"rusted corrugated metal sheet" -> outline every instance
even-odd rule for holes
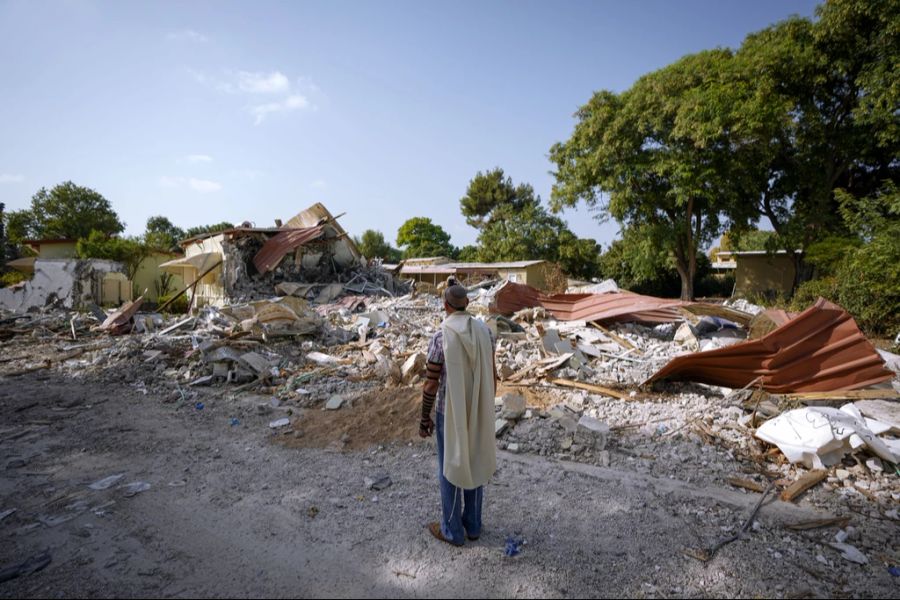
[[[686,380],[735,388],[745,387],[758,378],[763,389],[775,393],[833,391],[857,389],[890,380],[894,374],[885,368],[883,361],[875,349],[862,333],[851,316],[841,307],[820,298],[814,305],[762,338],[720,349],[676,357],[649,380]]]
[[[263,273],[269,272],[277,266],[285,255],[298,247],[322,236],[323,226],[316,226],[307,228],[289,229],[277,234],[265,242],[254,258],[254,264],[258,272]]]
[[[495,293],[490,307],[492,312],[505,315],[510,315],[522,309],[541,306],[541,302],[542,294],[536,289],[528,285],[515,283],[510,281],[505,281]]]
[[[675,308],[685,303],[678,300],[669,300],[625,292],[601,294],[560,294],[548,296],[529,286],[506,281],[495,293],[491,308],[494,312],[502,314],[511,314],[523,308],[542,306],[560,320],[618,320],[622,321],[635,320],[653,323],[671,322],[677,320],[681,317]]]

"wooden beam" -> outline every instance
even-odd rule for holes
[[[827,476],[828,471],[823,469],[811,470],[790,484],[780,495],[781,500],[788,502],[792,501],[797,497],[807,490],[824,480]]]
[[[550,382],[557,385],[576,388],[625,400],[629,400],[631,399],[629,395],[619,391],[604,387],[575,381],[564,379],[551,379]]]
[[[731,485],[757,492],[764,492],[767,487],[763,485],[751,480],[734,477],[728,477],[727,482]]]
[[[806,392],[802,393],[793,393],[778,395],[778,399],[791,400],[848,400],[871,399],[900,399],[900,392],[887,389],[883,390],[879,389],[864,389],[862,390],[838,391]]]
[[[593,321],[589,323],[621,346],[630,350],[634,350],[636,354],[643,356],[643,352],[626,339],[619,336],[613,332]]]

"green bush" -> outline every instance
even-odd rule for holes
[[[15,270],[11,270],[0,275],[0,288],[12,286],[16,284],[30,279],[30,275]]]
[[[805,282],[798,286],[787,308],[792,311],[800,312],[806,309],[820,297],[836,303],[840,303],[838,297],[838,280],[834,277],[825,277],[827,278],[818,279]]]
[[[850,252],[839,267],[838,276],[838,302],[856,318],[858,324],[866,331],[875,335],[887,334],[892,337],[900,330],[900,241],[900,223],[896,223],[875,234],[870,242]]]
[[[803,311],[818,298],[822,297],[838,304],[848,311],[867,334],[873,336],[887,335],[893,337],[900,329],[900,242],[900,223],[886,228],[873,236],[869,242],[857,248],[849,248],[843,258],[835,267],[836,275],[806,282],[798,287],[789,306],[790,310]]]
[[[189,302],[186,294],[183,294],[176,300],[166,308],[166,312],[175,314],[178,313],[182,314],[187,312]],[[172,297],[172,294],[159,296],[157,303],[159,307],[163,305]]]

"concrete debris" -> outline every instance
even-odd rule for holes
[[[837,464],[847,453],[865,446],[880,457],[896,464],[900,459],[883,440],[877,437],[864,421],[854,414],[855,407],[851,404],[839,410],[828,407],[808,407],[789,411],[763,424],[756,432],[756,437],[778,446],[790,462],[803,463],[807,468],[820,469]],[[878,428],[882,433],[890,428],[889,424],[886,428]],[[881,423],[873,422],[877,427]]]
[[[141,390],[158,390],[166,403],[204,419],[215,407],[228,406],[226,416],[246,425],[288,431],[293,417],[304,441],[314,434],[300,431],[307,418],[340,421],[359,413],[375,393],[418,398],[430,339],[438,331],[443,315],[442,300],[420,284],[415,292],[376,263],[363,263],[326,231],[325,235],[287,252],[265,274],[253,270],[253,259],[277,230],[244,230],[226,238],[222,296],[201,306],[199,291],[190,316],[140,312],[139,299],[106,316],[60,302],[30,304],[27,312],[0,312],[0,379],[51,368],[71,377],[125,383]],[[828,493],[847,498],[874,498],[887,505],[900,501],[900,484],[894,474],[900,447],[900,414],[889,387],[875,396],[850,396],[842,409],[811,405],[834,399],[768,395],[753,381],[726,388],[721,384],[663,380],[653,388],[641,385],[676,358],[720,348],[746,343],[751,320],[723,315],[760,314],[764,309],[742,301],[727,302],[728,310],[707,306],[674,322],[602,322],[555,317],[551,303],[492,315],[489,306],[504,282],[471,286],[471,310],[495,332],[498,385],[495,418],[497,445],[513,453],[532,454],[620,469],[629,468],[665,478],[701,472],[723,485],[750,465],[789,483],[799,481],[812,469],[831,469],[822,481],[805,491],[801,501]],[[625,294],[611,281],[576,290],[579,296]],[[896,355],[879,353],[897,382]],[[792,366],[802,366],[815,351],[790,356]],[[392,409],[381,412],[392,420],[405,413]],[[403,429],[403,422],[391,421],[384,430]],[[780,366],[766,363],[767,375]],[[296,227],[319,227],[317,221]],[[204,401],[209,410],[195,411]]]
[[[325,410],[337,410],[341,408],[344,404],[345,400],[342,396],[338,395],[334,395],[328,400],[325,406]]]
[[[524,416],[526,409],[526,400],[522,395],[513,393],[507,393],[502,396],[502,406],[501,417],[510,420],[518,420]]]

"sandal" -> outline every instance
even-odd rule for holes
[[[441,530],[440,524],[436,522],[431,522],[426,528],[432,536],[441,541],[449,544],[456,547],[460,547],[464,544],[460,543],[456,543],[449,539],[444,536]]]

